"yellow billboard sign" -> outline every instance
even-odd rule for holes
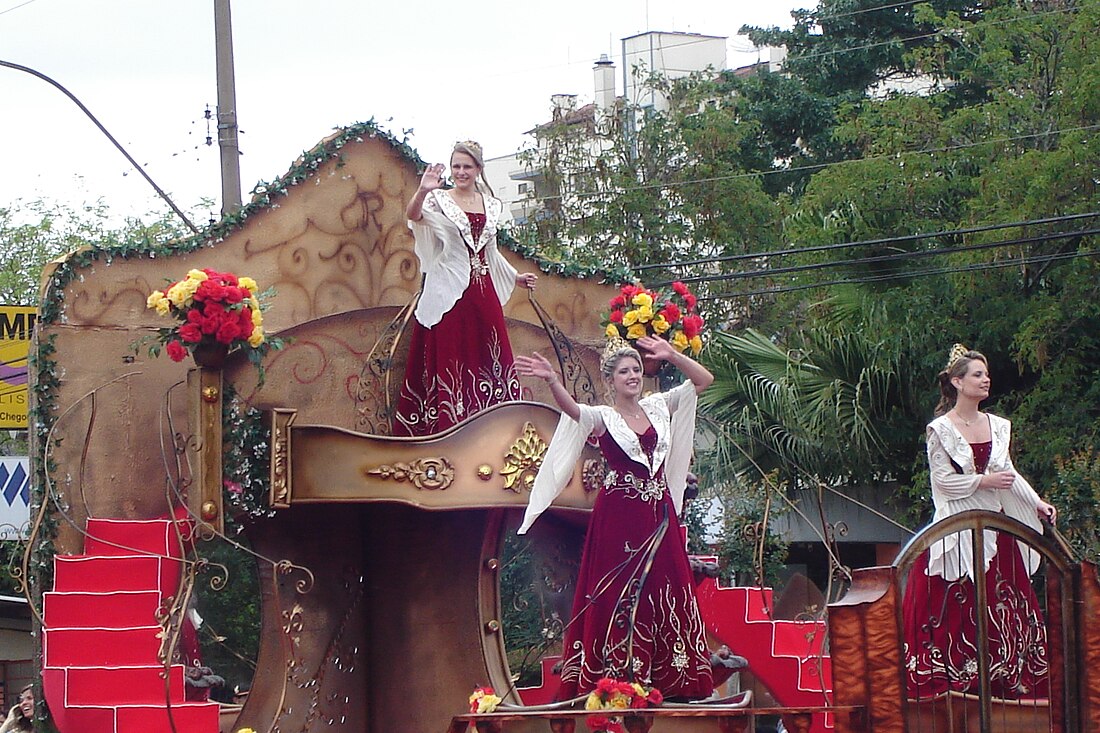
[[[24,306],[0,306],[0,429],[28,429],[28,352],[36,316],[36,308]]]

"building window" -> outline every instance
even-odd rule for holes
[[[525,182],[517,183],[517,194],[522,195],[526,195],[529,190],[529,183]]]

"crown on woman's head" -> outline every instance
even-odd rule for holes
[[[473,140],[464,140],[456,142],[455,147],[465,147],[475,151],[480,155],[483,151],[481,145],[477,142]]]
[[[613,336],[608,338],[600,360],[601,365],[606,364],[608,360],[612,358],[617,354],[625,350],[632,350],[636,351],[635,347],[628,341],[620,336]]]
[[[953,345],[950,351],[945,370],[951,370],[959,360],[966,358],[966,357],[970,350],[965,345],[958,343]]]

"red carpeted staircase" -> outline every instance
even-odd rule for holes
[[[726,644],[736,653],[749,659],[751,672],[771,693],[779,705],[793,707],[826,705],[831,700],[831,659],[822,653],[828,626],[822,621],[773,620],[768,612],[773,606],[771,588],[721,587],[715,579],[705,578],[696,589],[701,614],[709,632]],[[811,730],[818,732],[833,728],[831,717],[815,715]]]
[[[170,733],[173,722],[177,733],[218,733],[219,704],[185,702],[183,666],[173,664],[165,681],[164,667],[158,657],[162,630],[157,614],[176,591],[182,568],[182,548],[171,520],[126,520],[89,519],[84,555],[55,557],[54,591],[44,593],[43,664],[43,689],[54,720],[60,733]]]

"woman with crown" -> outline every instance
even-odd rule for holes
[[[504,214],[504,204],[494,196],[484,176],[482,150],[476,142],[466,141],[455,144],[449,161],[454,188],[444,189],[444,165],[435,163],[426,169],[406,211],[425,282],[414,312],[405,380],[399,393],[392,428],[393,435],[419,436],[437,433],[492,405],[520,398],[520,389],[502,310],[517,284],[533,290],[538,279],[534,273],[519,273],[497,249],[497,233]]]
[[[541,354],[515,357],[518,374],[544,379],[563,413],[537,475],[519,534],[524,534],[569,482],[588,436],[595,435],[608,470],[593,509],[584,546],[573,605],[573,616],[565,632],[559,700],[589,693],[603,676],[657,687],[667,698],[698,699],[710,696],[715,685],[678,516],[682,504],[693,443],[697,395],[714,380],[707,369],[660,338],[649,335],[636,341],[650,359],[664,359],[679,369],[688,380],[673,389],[642,397],[643,369],[641,354],[621,339],[610,340],[601,360],[601,370],[610,398],[611,406],[579,405],[562,384],[555,369]]]
[[[1010,455],[1011,422],[978,408],[991,392],[988,362],[982,354],[956,343],[945,368],[938,376],[941,393],[935,419],[927,427],[927,448],[935,522],[964,511],[977,509],[1001,512],[1042,533],[1041,519],[1054,523],[1057,513],[1015,470]],[[979,689],[972,539],[969,530],[945,537],[920,556],[909,571],[903,606],[905,667],[908,696],[914,699],[930,697],[949,691],[977,693]],[[1031,579],[1039,564],[1038,554],[1006,533],[986,530],[984,534],[985,582],[988,593],[988,644],[990,679],[994,696],[1008,699],[1037,698],[1047,695],[1046,629]]]

